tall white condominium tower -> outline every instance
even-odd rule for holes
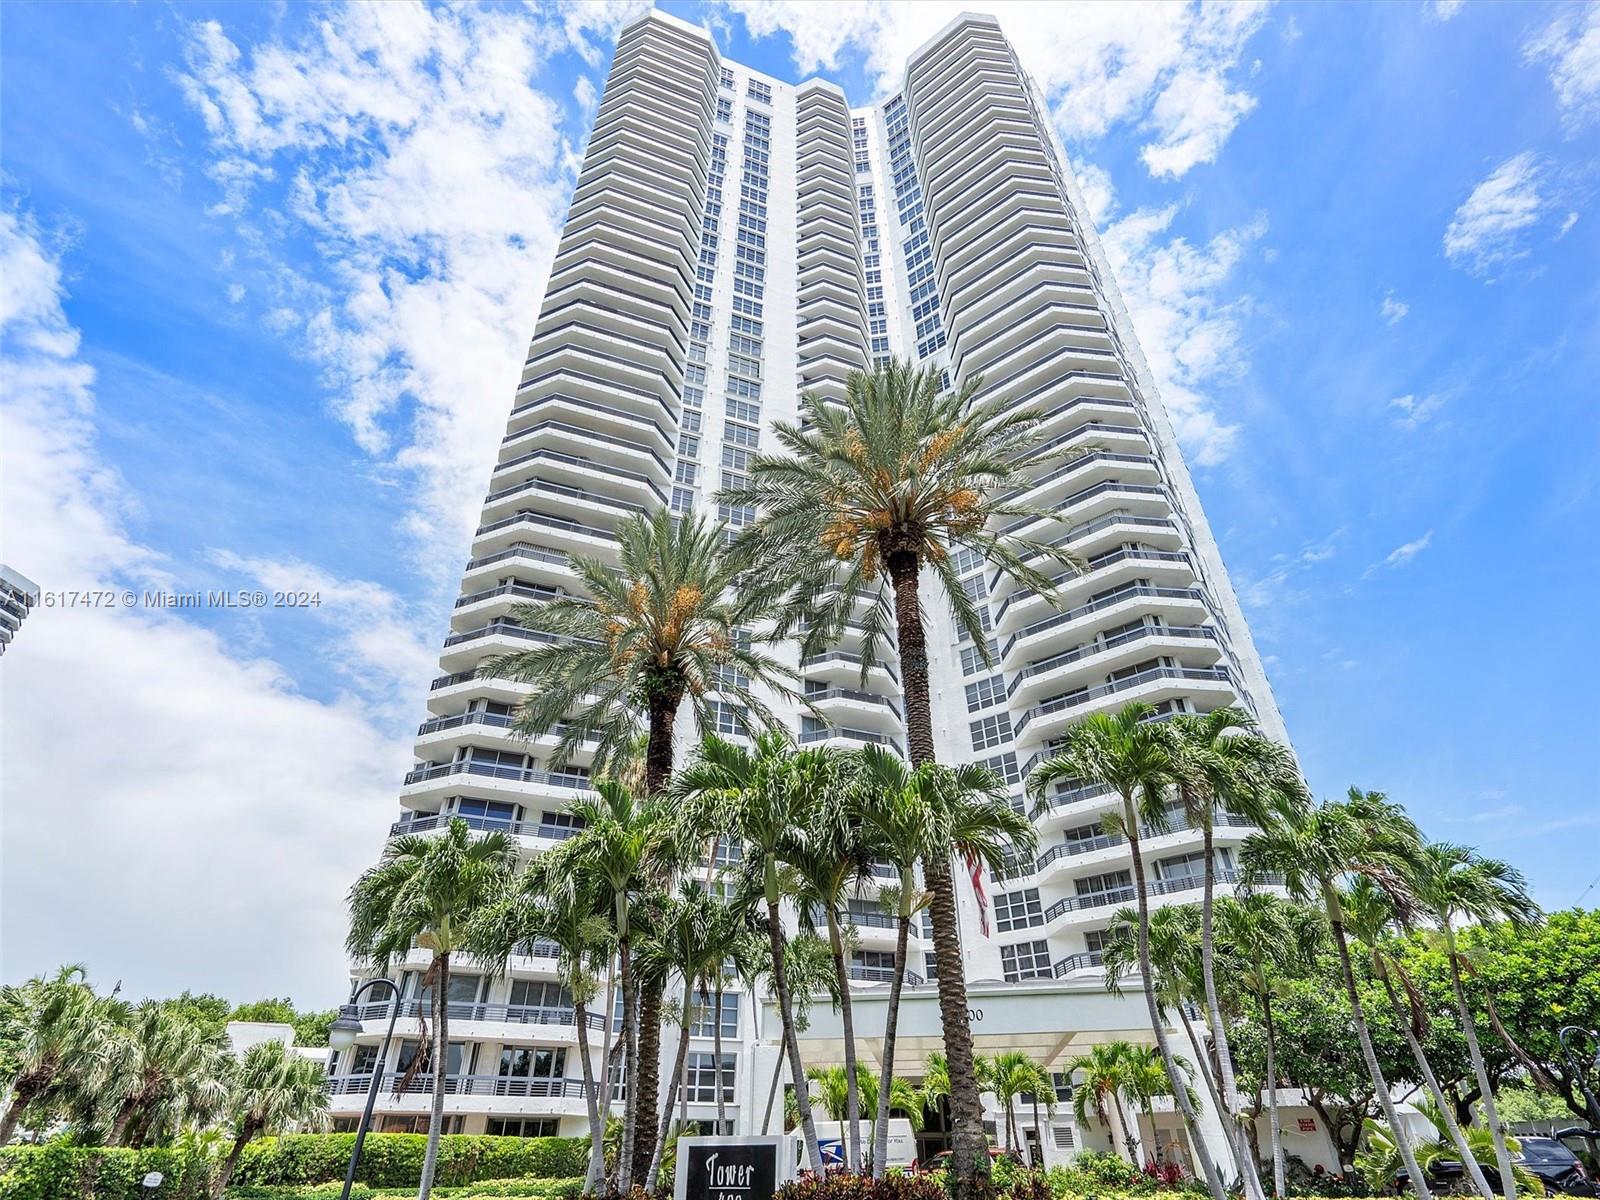
[[[520,742],[506,731],[527,687],[474,674],[483,659],[537,638],[508,619],[511,606],[575,589],[568,553],[614,558],[618,522],[662,505],[744,527],[757,514],[712,501],[771,440],[771,423],[796,418],[799,391],[841,394],[847,374],[899,356],[935,366],[954,385],[982,376],[984,394],[1042,411],[1050,443],[1091,449],[1029,482],[1022,497],[1052,515],[1020,523],[1030,537],[1071,547],[1092,569],[1063,579],[1055,603],[996,578],[976,559],[964,564],[964,587],[987,606],[994,666],[958,634],[944,604],[929,605],[934,714],[941,758],[990,762],[1015,788],[1076,719],[1142,699],[1166,714],[1242,704],[1278,739],[1285,731],[1181,454],[1041,99],[994,19],[964,15],[911,57],[900,93],[856,111],[832,82],[788,84],[723,60],[706,31],[654,13],[622,32],[476,531],[392,833],[434,830],[450,817],[513,833],[528,855],[573,832],[567,805],[589,785],[585,761],[553,761],[554,739]],[[1114,797],[1089,786],[1058,786],[1039,820],[1040,857],[988,881],[987,933],[969,882],[961,880],[966,962],[979,1047],[1020,1046],[1057,1067],[1094,1040],[1150,1037],[1142,1000],[1107,998],[1096,968],[1107,918],[1132,899],[1127,849],[1099,825]],[[452,982],[451,1129],[523,1134],[585,1130],[572,1007],[555,978],[551,947],[531,944],[495,976],[459,968]],[[862,677],[850,636],[802,667],[807,691],[828,720],[792,713],[801,743],[903,745],[898,676],[892,661]],[[724,1063],[713,1062],[710,1013],[690,1029],[689,1113],[711,1120],[719,1080],[740,1133],[760,1127],[778,1038],[759,996],[728,998]],[[857,929],[858,1028],[880,1031],[894,932],[870,893],[850,903]],[[929,941],[914,944],[897,1071],[916,1078],[936,1032]],[[1151,838],[1146,854],[1156,903],[1198,898],[1200,835],[1183,829]],[[360,1109],[387,1009],[373,1005],[363,1042],[333,1064],[334,1112],[348,1123]],[[425,1127],[428,1097],[384,1086],[379,1128]],[[1052,1158],[1104,1135],[1072,1128],[1066,1105],[1039,1138]],[[806,1045],[811,1062],[840,1061],[837,1034],[820,1003]],[[1230,882],[1244,828],[1224,824],[1216,836],[1219,878]],[[409,1038],[382,1068],[404,1071],[418,1032],[409,1006],[400,1027]],[[403,964],[407,1004],[415,1006],[423,955]],[[738,713],[721,708],[720,732],[739,735]],[[923,1149],[939,1145],[935,1113]]]

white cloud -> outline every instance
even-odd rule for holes
[[[1589,3],[1571,5],[1562,9],[1549,25],[1524,46],[1524,58],[1531,63],[1547,63],[1551,83],[1568,129],[1575,131],[1600,118],[1600,6]]]
[[[246,294],[246,289],[242,284],[236,283],[231,283],[227,289],[227,296],[230,302],[234,304],[238,304],[242,302]]]
[[[1323,540],[1304,543],[1294,554],[1280,553],[1273,557],[1271,570],[1256,578],[1241,577],[1238,588],[1241,601],[1249,608],[1260,611],[1309,598],[1312,593],[1304,585],[1304,578],[1322,564],[1335,558],[1338,553],[1337,545],[1344,533],[1341,528]]]
[[[1528,253],[1522,242],[1522,233],[1541,219],[1548,206],[1540,191],[1544,171],[1533,152],[1524,152],[1503,162],[1475,188],[1457,210],[1445,232],[1442,245],[1447,258],[1477,275],[1486,276],[1497,268],[1524,257]]]
[[[1249,298],[1222,296],[1247,248],[1265,234],[1265,221],[1221,232],[1203,246],[1193,246],[1183,236],[1161,241],[1177,213],[1174,207],[1159,210],[1139,210],[1110,225],[1103,234],[1104,246],[1167,409],[1187,453],[1201,465],[1213,465],[1228,457],[1237,438],[1238,426],[1221,421],[1204,389],[1236,375],[1240,360],[1240,320],[1250,306]]]
[[[1246,44],[1265,21],[1268,5],[1248,2],[1195,5],[1157,2],[1106,3],[1021,0],[992,7],[1025,65],[1044,92],[1060,132],[1067,139],[1096,139],[1116,124],[1131,123],[1148,134],[1141,156],[1152,174],[1180,176],[1198,164],[1213,161],[1225,140],[1256,101],[1233,84]],[[957,0],[921,0],[917,4],[867,0],[818,4],[805,0],[728,0],[728,8],[740,15],[754,38],[784,32],[792,38],[794,67],[803,75],[836,68],[847,51],[860,52],[877,94],[886,96],[901,88],[906,59],[969,5]]]
[[[1420,397],[1410,394],[1389,400],[1389,406],[1401,414],[1394,418],[1395,424],[1407,430],[1414,430],[1434,417],[1445,404],[1445,397],[1435,394]]]
[[[165,610],[41,607],[31,613],[4,660],[4,771],[3,976],[10,980],[80,958],[106,983],[121,978],[129,995],[207,987],[241,999],[290,992],[308,1004],[335,1000],[342,977],[343,895],[357,872],[372,860],[408,751],[401,731],[376,729],[354,702],[320,703],[299,693],[277,663],[240,654],[215,633]],[[6,559],[48,590],[73,587],[169,587],[164,561],[131,531],[139,503],[97,450],[92,369],[79,358],[79,334],[67,321],[59,262],[26,219],[0,212],[0,391],[4,396],[0,507],[6,518]],[[140,919],[126,916],[130,897],[138,898]]]
[[[324,370],[337,411],[382,474],[401,477],[415,498],[407,523],[419,568],[435,577],[456,568],[473,526],[495,446],[501,434],[564,209],[574,157],[562,131],[566,102],[533,87],[552,53],[574,47],[590,61],[602,57],[589,35],[607,39],[638,6],[568,5],[546,16],[496,9],[361,4],[322,10],[314,31],[297,38],[277,34],[241,48],[215,20],[191,26],[184,90],[208,127],[213,176],[277,290],[265,305]],[[296,267],[290,247],[308,237],[317,244],[316,266]],[[281,196],[263,186],[282,180]]]
[[[1451,20],[1461,12],[1465,4],[1465,0],[1433,0],[1425,5],[1425,11],[1430,18],[1442,23]]]
[[[1116,210],[1115,191],[1112,179],[1106,170],[1092,163],[1079,161],[1071,167],[1076,177],[1089,211],[1087,215],[1096,228],[1104,227]]]
[[[1571,230],[1579,219],[1579,212],[1573,211],[1567,214],[1562,223],[1556,235],[1557,241],[1565,237]]]
[[[1363,578],[1369,578],[1384,568],[1401,568],[1406,566],[1431,544],[1433,530],[1431,529],[1420,537],[1395,548],[1379,562],[1372,565],[1364,572]]]
[[[1380,307],[1381,314],[1390,326],[1396,325],[1409,314],[1409,304],[1395,297],[1392,291],[1385,295]]]

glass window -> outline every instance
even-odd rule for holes
[[[1047,941],[1040,940],[1001,947],[1004,976],[1007,981],[1019,981],[1038,978],[1049,978],[1052,973]]]
[[[1039,893],[1036,887],[997,895],[993,900],[997,931],[1006,932],[1042,924],[1044,919]]]
[[[686,1061],[688,1099],[692,1103],[716,1103],[719,1074],[724,1103],[734,1102],[735,1066],[736,1059],[733,1053],[723,1053],[719,1072],[714,1052],[689,1052]]]

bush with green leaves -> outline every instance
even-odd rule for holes
[[[577,1200],[582,1191],[582,1178],[567,1179],[516,1179],[483,1181],[458,1187],[437,1187],[432,1194],[442,1200]],[[329,1183],[295,1187],[252,1187],[228,1188],[227,1200],[339,1200],[342,1183]],[[415,1194],[415,1187],[375,1189],[358,1183],[352,1190],[350,1200],[410,1200]]]
[[[441,1139],[436,1186],[455,1187],[487,1180],[522,1178],[563,1180],[584,1176],[589,1146],[584,1138],[519,1138],[449,1134]],[[247,1146],[232,1181],[235,1185],[277,1187],[342,1181],[353,1145],[354,1134],[321,1134],[259,1139]],[[372,1134],[366,1138],[356,1180],[372,1187],[417,1187],[427,1140],[422,1134]]]
[[[40,1145],[17,1145],[0,1148],[0,1197],[4,1200],[204,1200],[212,1178],[212,1162],[182,1150],[167,1148],[140,1149],[84,1147],[59,1142]],[[154,1189],[142,1187],[142,1181],[153,1172],[162,1175],[162,1182]]]
[[[917,1175],[890,1172],[877,1181],[866,1175],[842,1171],[832,1171],[821,1177],[810,1176],[785,1184],[778,1190],[775,1200],[947,1200],[941,1173],[935,1172]]]

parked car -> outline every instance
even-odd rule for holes
[[[1526,1136],[1517,1138],[1519,1149],[1513,1160],[1540,1179],[1548,1192],[1587,1197],[1600,1196],[1600,1191],[1572,1150],[1554,1137]],[[1427,1169],[1430,1185],[1440,1192],[1462,1192],[1468,1190],[1463,1165],[1455,1159],[1437,1159]],[[1486,1183],[1498,1192],[1500,1185],[1498,1170],[1492,1165],[1482,1164]],[[1402,1192],[1408,1187],[1409,1173],[1403,1168],[1396,1175],[1396,1193]]]

